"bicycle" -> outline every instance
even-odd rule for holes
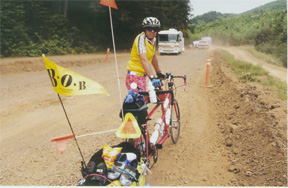
[[[167,81],[168,89],[163,91],[160,86],[157,91],[156,89],[157,101],[156,105],[148,114],[147,120],[145,124],[140,125],[140,127],[142,134],[140,138],[133,139],[129,139],[129,142],[133,144],[135,148],[139,150],[142,157],[144,163],[150,170],[157,161],[158,157],[158,149],[162,149],[162,145],[168,137],[172,136],[171,137],[173,143],[176,144],[179,138],[180,132],[180,111],[178,103],[175,98],[176,92],[176,87],[174,83],[174,78],[182,78],[184,81],[184,91],[186,87],[186,75],[182,76],[174,76],[170,73],[166,73],[165,80]],[[148,122],[160,106],[162,111],[161,120],[162,122],[160,126],[160,141],[158,137],[158,140],[156,144],[150,144],[150,135],[147,122]],[[149,103],[148,97],[150,92],[137,92],[141,95],[145,96],[146,100]],[[150,164],[150,159],[153,155],[153,165]],[[171,108],[171,114],[168,113]]]

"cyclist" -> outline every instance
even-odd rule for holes
[[[126,86],[129,91],[131,83],[135,82],[138,87],[142,89],[142,91],[146,91],[146,76],[148,76],[154,86],[155,87],[160,86],[161,82],[159,78],[163,78],[165,77],[161,72],[155,52],[156,52],[156,36],[161,27],[160,22],[157,18],[153,17],[148,17],[143,20],[142,25],[144,31],[137,36],[134,41],[131,52],[130,59],[127,64],[127,68],[128,72],[126,78]],[[158,79],[153,75],[152,66],[156,72]]]

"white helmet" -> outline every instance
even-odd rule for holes
[[[142,25],[142,27],[150,27],[159,28],[159,30],[161,25],[160,22],[157,18],[153,17],[147,17],[143,20]]]

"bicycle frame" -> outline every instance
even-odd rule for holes
[[[161,117],[163,124],[164,122],[164,127],[165,133],[161,138],[161,140],[156,144],[163,144],[166,139],[170,136],[169,133],[169,125],[166,124],[165,117],[166,113],[168,109],[168,107],[165,111],[164,107],[163,102],[161,103],[157,103],[155,107],[152,109],[148,115],[148,119],[150,119],[161,105],[162,113],[162,117]],[[151,158],[153,154],[151,151],[149,154],[149,150],[152,150],[150,142],[150,134],[149,132],[147,123],[143,125],[142,134],[144,138],[145,142],[146,156],[147,158]],[[171,97],[171,95],[170,93],[166,95],[165,99]],[[170,106],[171,101],[169,98],[169,102],[168,106]]]
[[[162,115],[161,119],[164,124],[164,127],[165,133],[157,143],[158,144],[163,144],[168,137],[170,136],[169,133],[169,124],[166,123],[165,118],[167,110],[170,108],[172,109],[174,102],[174,95],[171,89],[171,93],[167,93],[164,101],[165,101],[167,97],[169,101],[167,109],[164,108],[164,103],[158,103],[151,111],[148,115],[148,118],[149,120],[161,105]]]
[[[165,118],[168,109],[170,108],[171,110],[176,107],[174,104],[175,97],[174,99],[173,84],[170,83],[172,82],[168,83],[168,90],[163,91],[165,90],[156,91],[156,94],[159,99],[161,95],[165,95],[165,99],[160,102],[158,102],[154,108],[149,112],[147,119],[150,120],[151,118],[161,105],[162,114],[161,118],[163,123],[164,123],[164,128],[165,134],[159,138],[161,139],[156,143],[156,147],[162,148],[162,145],[170,135],[169,129],[170,127],[171,122],[168,124],[166,123]],[[147,123],[143,125],[141,130],[144,138],[145,144],[146,157],[149,159],[154,155],[153,150],[154,152],[153,147],[150,143],[150,136]],[[183,78],[184,80],[184,89],[186,86],[186,76],[174,76],[174,78]],[[169,102],[166,109],[164,107],[164,102],[168,97]],[[145,96],[149,96],[148,92],[140,92],[138,93]],[[141,142],[141,138],[139,138],[135,140],[136,145],[135,146],[137,145],[137,140]],[[176,114],[177,117],[179,117],[179,114]],[[153,152],[148,152],[151,151]]]

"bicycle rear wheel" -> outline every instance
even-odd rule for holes
[[[174,105],[172,105],[173,108],[171,110],[171,119],[170,132],[171,138],[174,144],[176,144],[179,138],[180,132],[180,111],[178,103],[175,99],[174,101]]]

